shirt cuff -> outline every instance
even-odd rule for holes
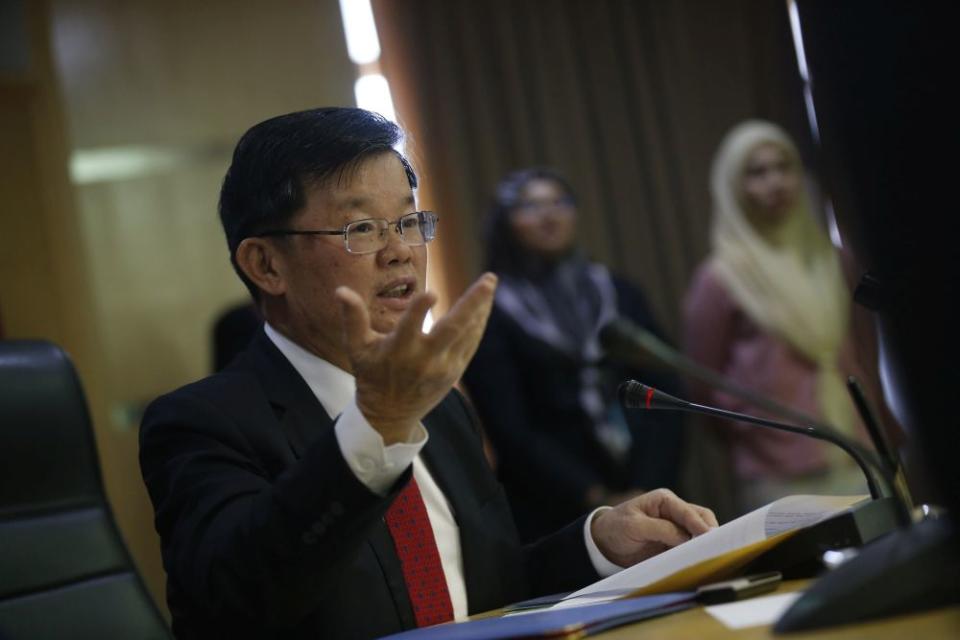
[[[590,513],[585,522],[583,531],[585,543],[590,561],[600,577],[605,578],[621,571],[625,568],[613,563],[606,558],[599,549],[591,534],[591,525],[594,518],[600,511],[612,509],[610,506],[601,506]]]
[[[337,441],[348,466],[359,480],[373,492],[382,496],[387,494],[391,486],[414,460],[428,440],[428,433],[422,424],[418,424],[409,441],[385,446],[382,436],[372,427],[357,406],[355,400],[351,400],[336,422],[334,428]]]

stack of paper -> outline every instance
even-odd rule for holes
[[[555,606],[561,608],[608,601],[621,597],[690,590],[701,585],[731,577],[753,559],[805,528],[846,511],[868,496],[830,496],[798,495],[785,497],[638,564],[571,594]]]

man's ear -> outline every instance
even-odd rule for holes
[[[276,296],[285,293],[287,284],[281,259],[277,247],[266,238],[248,237],[241,241],[236,250],[236,262],[247,278],[266,294]]]

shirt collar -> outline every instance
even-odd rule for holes
[[[352,375],[329,362],[311,353],[274,329],[269,323],[265,321],[264,330],[267,336],[301,376],[332,419],[337,417],[354,397],[356,388],[355,379]]]

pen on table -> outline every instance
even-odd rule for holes
[[[740,577],[730,580],[705,585],[697,589],[696,599],[703,604],[714,604],[746,599],[764,593],[772,591],[780,584],[782,577],[781,573],[776,571]]]

